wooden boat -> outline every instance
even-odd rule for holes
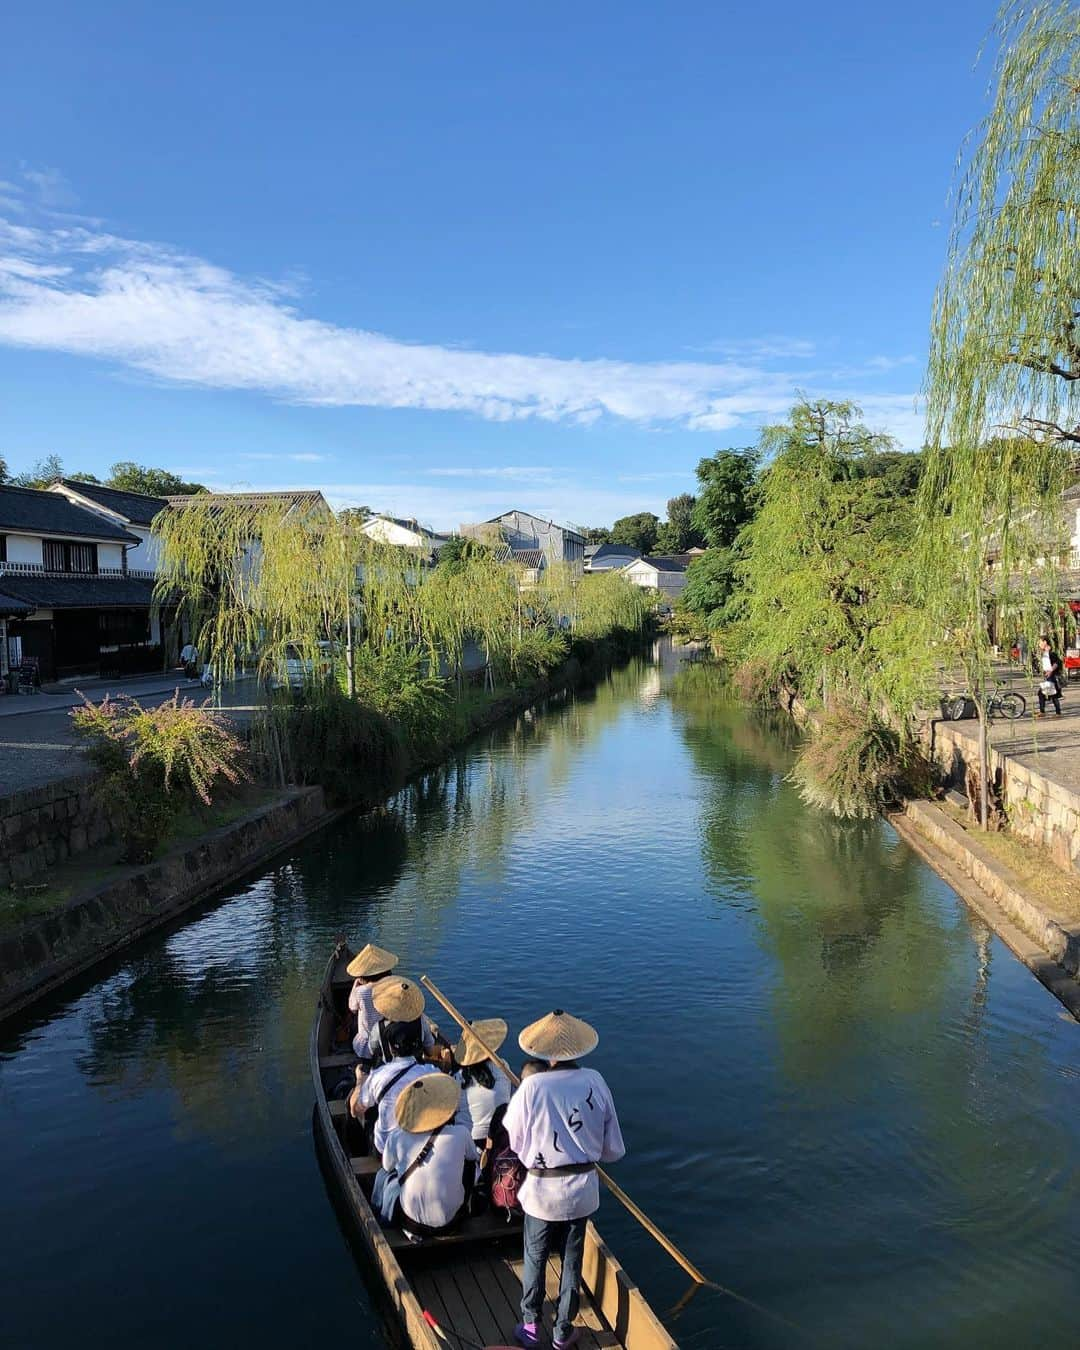
[[[339,942],[326,968],[311,1035],[310,1056],[316,1101],[314,1121],[325,1148],[330,1174],[386,1288],[387,1296],[414,1350],[445,1350],[446,1345],[497,1348],[511,1343],[513,1329],[520,1317],[521,1267],[521,1225],[496,1212],[465,1220],[457,1233],[417,1243],[411,1242],[397,1229],[384,1228],[368,1200],[379,1159],[352,1151],[357,1126],[349,1120],[346,1102],[327,1096],[351,1073],[356,1062],[349,1044],[338,1045],[336,1035],[346,1016],[351,980],[345,969],[353,954],[343,942]],[[583,1265],[582,1306],[577,1320],[582,1350],[618,1347],[628,1350],[677,1350],[677,1345],[589,1222]],[[545,1323],[550,1328],[559,1275],[557,1257],[548,1261]],[[427,1309],[450,1338],[442,1342],[423,1316]]]

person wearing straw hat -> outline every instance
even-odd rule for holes
[[[528,1170],[517,1197],[524,1212],[524,1247],[522,1321],[515,1329],[515,1341],[524,1348],[540,1345],[539,1323],[545,1295],[545,1268],[548,1255],[557,1251],[562,1261],[559,1295],[553,1334],[554,1350],[564,1350],[576,1342],[579,1334],[572,1324],[579,1308],[579,1288],[587,1219],[600,1206],[596,1164],[619,1160],[626,1152],[610,1090],[598,1071],[582,1067],[576,1062],[596,1048],[599,1034],[587,1023],[558,1008],[522,1030],[518,1045],[531,1058],[542,1061],[547,1067],[525,1079],[511,1100],[503,1121],[511,1147]]]
[[[490,1052],[497,1052],[508,1034],[508,1024],[498,1017],[473,1022],[477,1036],[465,1032],[453,1049],[453,1059],[456,1067],[453,1075],[462,1088],[461,1120],[468,1125],[473,1140],[481,1147],[487,1142],[495,1113],[508,1105],[511,1095],[511,1084],[503,1070],[491,1057]]]
[[[373,1143],[376,1152],[383,1152],[390,1136],[396,1128],[395,1108],[398,1097],[411,1082],[423,1076],[439,1073],[437,1066],[422,1061],[426,1028],[423,1017],[425,1002],[423,993],[414,982],[400,975],[390,975],[374,986],[372,999],[380,1019],[371,1035],[372,1049],[382,1061],[358,1086],[359,1105],[363,1113],[374,1112]]]
[[[346,968],[348,974],[354,977],[354,983],[349,998],[349,1010],[357,1015],[356,1031],[352,1042],[354,1052],[361,1061],[373,1059],[369,1044],[369,1037],[379,1019],[372,1000],[373,985],[393,971],[399,961],[399,956],[370,943],[358,952]]]
[[[469,1186],[477,1151],[467,1128],[456,1120],[462,1093],[457,1081],[439,1072],[412,1081],[397,1097],[395,1108],[396,1128],[390,1135],[383,1153],[383,1169],[377,1176],[373,1195],[385,1221],[398,1224],[409,1237],[420,1238],[436,1236],[453,1228],[465,1211]]]

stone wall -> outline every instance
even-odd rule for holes
[[[1038,771],[991,747],[989,755],[991,777],[1000,784],[1010,832],[1045,848],[1058,866],[1067,871],[1080,871],[1080,795],[1046,777]],[[935,759],[952,782],[962,788],[969,757],[977,756],[977,743],[947,722],[936,722],[933,739]]]
[[[26,881],[49,867],[108,841],[113,831],[106,804],[98,790],[99,779],[92,773],[60,780],[0,798],[0,889]]]
[[[144,867],[117,867],[107,881],[67,902],[64,906],[0,935],[0,1017],[14,1011],[237,879],[338,814],[326,810],[321,788],[295,789],[204,836],[196,845],[185,845]]]

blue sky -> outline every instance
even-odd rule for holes
[[[336,503],[363,503],[446,527],[517,505],[581,523],[603,523],[691,488],[696,460],[721,446],[751,444],[761,424],[780,418],[796,392],[857,398],[871,423],[916,446],[929,310],[947,239],[949,181],[962,138],[983,113],[989,67],[974,60],[997,7],[981,0],[915,1],[883,10],[853,3],[608,3],[355,5],[40,3],[7,14],[0,52],[0,452],[16,472],[47,452],[96,473],[122,457],[165,466],[218,487],[321,486]]]

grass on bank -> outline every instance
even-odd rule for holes
[[[984,848],[1013,873],[1025,891],[1058,916],[1080,920],[1080,877],[1072,877],[1056,864],[1045,847],[1005,831],[984,832],[974,826],[969,812],[947,799],[938,803],[953,822],[961,827],[979,845]]]
[[[0,889],[0,932],[59,909],[76,897],[90,892],[128,870],[129,866],[122,861],[123,846],[119,842],[100,846],[54,866],[28,882]],[[174,848],[194,844],[211,832],[234,822],[247,814],[280,798],[282,790],[246,783],[207,807],[190,806],[178,811],[162,840],[157,856],[162,857]]]

